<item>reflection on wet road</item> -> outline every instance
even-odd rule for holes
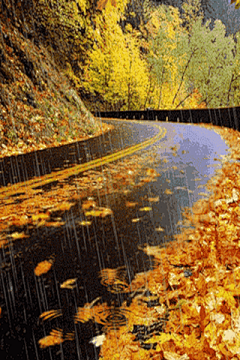
[[[195,201],[204,196],[206,182],[221,165],[221,157],[226,155],[227,146],[215,132],[196,126],[166,123],[157,123],[167,130],[166,136],[138,151],[115,161],[78,174],[69,172],[69,177],[59,178],[52,176],[49,181],[23,191],[25,185],[21,183],[21,192],[14,188],[14,195],[9,185],[7,195],[0,199],[1,210],[0,257],[1,268],[0,297],[1,316],[0,321],[0,355],[8,359],[97,359],[101,343],[107,331],[124,325],[130,321],[134,330],[141,338],[141,329],[137,327],[137,317],[145,314],[130,314],[128,307],[141,294],[141,301],[146,302],[147,306],[154,306],[159,301],[151,294],[147,294],[144,288],[139,292],[136,275],[155,267],[152,257],[141,250],[147,246],[161,246],[174,239],[174,234],[181,232],[182,209],[191,206]],[[134,142],[129,140],[128,146],[141,142],[156,135],[158,131],[151,122],[138,124],[133,122],[131,137],[122,130],[119,143],[125,138],[136,138]],[[155,315],[160,327],[161,310]],[[147,329],[147,334],[161,329]]]

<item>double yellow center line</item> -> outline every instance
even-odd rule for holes
[[[41,177],[36,178],[23,182],[11,185],[6,187],[0,188],[0,199],[8,197],[14,195],[18,193],[26,193],[28,190],[48,184],[54,181],[58,181],[63,180],[71,176],[76,175],[80,173],[106,164],[120,159],[128,155],[130,155],[149,146],[162,139],[166,135],[167,130],[159,125],[155,124],[151,125],[152,126],[157,127],[159,130],[158,134],[147,140],[139,144],[132,146],[128,148],[106,156],[91,161],[86,163],[77,165],[70,168],[54,172]]]

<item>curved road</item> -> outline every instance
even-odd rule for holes
[[[102,333],[104,329],[124,320],[126,314],[122,314],[117,310],[124,300],[131,301],[132,294],[123,290],[138,272],[147,271],[153,266],[152,259],[138,249],[143,245],[160,245],[171,240],[181,227],[181,209],[186,206],[190,206],[205,193],[205,185],[208,180],[221,165],[221,161],[227,154],[227,146],[214,131],[195,126],[182,124],[143,122],[125,122],[113,120],[117,129],[107,136],[86,143],[79,145],[72,145],[63,152],[59,149],[50,160],[54,150],[31,155],[28,161],[35,161],[35,171],[30,171],[25,157],[2,160],[2,185],[13,184],[0,187],[0,209],[5,210],[14,204],[21,204],[22,199],[36,189],[44,190],[38,196],[44,196],[54,185],[64,190],[64,184],[71,184],[72,178],[81,178],[81,173],[98,169],[104,165],[134,154],[148,161],[150,155],[154,158],[149,168],[154,169],[160,176],[140,187],[134,187],[130,193],[99,197],[97,200],[101,206],[111,208],[113,215],[95,219],[86,227],[81,226],[82,212],[79,202],[76,206],[58,213],[59,219],[66,223],[55,227],[36,226],[4,229],[8,235],[24,231],[28,236],[0,249],[1,278],[0,285],[0,306],[2,313],[0,320],[0,358],[13,359],[68,359],[98,359],[99,349],[90,342],[93,337]],[[94,301],[106,303],[110,306],[109,313],[97,322],[91,321],[73,323],[77,308]],[[40,349],[38,342],[54,329],[69,334],[69,340],[60,345]],[[34,274],[37,264],[48,259],[51,268],[40,276]],[[39,316],[48,310],[61,310],[61,313],[52,313],[46,321],[40,321]],[[71,286],[60,286],[68,279],[74,279]],[[118,283],[114,277],[117,273],[105,270],[118,268]],[[80,146],[84,149],[86,164],[81,155]],[[132,207],[126,207],[126,202],[137,205]],[[97,160],[101,151],[103,159]],[[150,205],[148,198],[155,199]],[[99,272],[105,276],[100,279]],[[33,177],[41,174],[41,178]],[[107,287],[104,282],[107,278]],[[16,357],[16,348],[19,355]]]

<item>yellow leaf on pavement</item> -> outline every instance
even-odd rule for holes
[[[133,221],[131,222],[135,223],[140,221],[140,218],[136,218],[131,220]]]
[[[137,203],[139,202],[134,202],[126,201],[126,207],[134,207],[139,204]]]
[[[36,268],[34,270],[36,276],[41,276],[43,274],[47,273],[51,268],[53,264],[52,263],[52,262],[45,260],[41,262],[36,266]]]
[[[19,239],[29,237],[28,235],[24,234],[24,232],[20,233],[16,232],[9,235],[14,239]]]
[[[94,209],[90,211],[85,212],[85,216],[101,217],[103,218],[109,215],[113,214],[112,210],[108,208],[100,207],[96,209]]]
[[[62,315],[62,311],[60,310],[48,310],[50,311],[43,312],[39,317],[39,318],[44,320],[53,319]]]
[[[144,208],[140,208],[139,211],[150,211],[153,209],[150,207],[142,207]]]
[[[52,330],[49,336],[47,336],[39,340],[39,344],[40,348],[45,348],[50,346],[59,345],[64,341],[63,338],[62,330]]]
[[[159,196],[155,196],[157,197],[152,198],[154,197],[149,197],[148,200],[150,202],[158,202],[159,200]]]
[[[160,231],[161,232],[166,231],[160,226],[157,228],[155,228],[155,231]]]
[[[64,282],[60,285],[60,288],[73,289],[75,286],[76,288],[76,282],[77,278],[73,278],[75,279],[69,279]]]
[[[32,220],[35,222],[41,220],[47,220],[49,218],[49,214],[45,213],[38,213],[40,214],[32,215]]]
[[[96,202],[93,200],[88,200],[84,202],[83,201],[82,208],[84,210],[86,210],[90,208],[95,208],[96,206]]]
[[[80,225],[85,226],[91,225],[91,221],[82,221],[77,223]]]
[[[62,203],[57,205],[57,210],[66,211],[64,210],[69,210],[73,205],[73,203],[65,202]]]

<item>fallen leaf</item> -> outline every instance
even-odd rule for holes
[[[150,207],[142,207],[144,208],[140,208],[139,211],[150,211],[153,209]]]
[[[32,219],[35,223],[36,222],[40,220],[45,220],[49,219],[50,215],[49,217],[49,214],[43,213],[38,213],[40,214],[32,215]]]
[[[165,194],[169,195],[174,193],[169,189],[166,189],[165,192]]]
[[[148,200],[150,202],[158,202],[159,200],[159,196],[155,196],[157,197],[149,197]]]
[[[25,232],[20,233],[16,232],[9,235],[11,236],[11,237],[16,240],[17,239],[26,238],[30,236],[27,235],[23,233]]]
[[[146,171],[146,174],[149,176],[154,177],[159,176],[159,175],[155,169],[148,168]]]
[[[159,227],[154,229],[157,231],[158,231],[162,232],[165,231],[160,225]]]
[[[167,360],[188,360],[190,359],[188,355],[186,354],[182,355],[178,355],[178,354],[171,352],[166,351],[162,352],[164,353],[164,358]]]
[[[92,200],[88,200],[88,201],[83,202],[82,207],[83,210],[86,210],[90,208],[95,208],[97,206],[96,202]]]
[[[138,205],[138,202],[134,202],[126,201],[126,207],[134,207]]]
[[[91,225],[91,221],[80,221],[82,222],[78,222],[78,224],[83,226],[87,226]]]
[[[40,262],[36,267],[34,270],[36,276],[41,276],[41,275],[46,273],[51,269],[52,265],[53,265],[51,261],[43,260],[45,261]]]
[[[236,332],[230,329],[224,331],[222,336],[222,340],[228,342],[233,343],[237,335]]]
[[[113,214],[112,210],[108,208],[100,207],[96,209],[94,209],[90,211],[85,212],[85,216],[101,217],[103,218],[109,215]]]
[[[75,204],[67,202],[62,202],[62,203],[57,205],[57,210],[65,211],[66,209],[67,211]]]
[[[62,311],[60,310],[51,310],[44,312],[38,317],[44,320],[53,319],[62,315]]]
[[[75,315],[75,323],[79,322],[83,323],[87,322],[93,318],[94,316],[94,310],[87,306],[84,307],[79,307],[76,314]]]
[[[140,221],[140,218],[136,218],[131,220],[133,221],[131,222],[135,223]]]
[[[64,342],[63,337],[63,335],[62,330],[52,330],[49,335],[39,340],[39,344],[40,348],[45,348],[51,346],[59,345]]]
[[[103,335],[99,335],[91,339],[89,343],[91,343],[97,347],[101,346],[105,340],[106,338],[105,334],[101,334]]]
[[[225,320],[225,315],[220,313],[210,313],[210,319],[211,321],[215,321],[218,324],[220,324],[224,322]]]
[[[49,222],[45,223],[45,226],[50,227],[59,227],[64,225],[65,223],[66,222],[54,221],[56,222],[52,221],[54,222]]]
[[[69,279],[64,282],[60,285],[60,288],[73,289],[76,287],[76,282],[77,278],[73,278],[75,279]]]
[[[233,188],[232,192],[232,196],[231,198],[227,198],[226,201],[227,204],[230,204],[238,201],[239,197],[239,191],[237,189]]]

